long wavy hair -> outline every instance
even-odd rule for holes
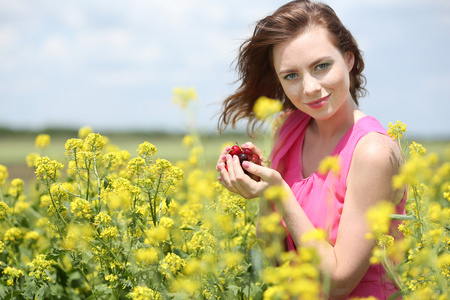
[[[253,110],[254,103],[261,96],[278,99],[282,102],[284,111],[296,109],[285,94],[274,69],[273,60],[273,47],[291,40],[311,26],[320,26],[326,29],[329,33],[331,41],[343,54],[349,52],[353,53],[355,61],[353,68],[350,73],[350,94],[358,106],[358,99],[366,94],[365,84],[367,80],[362,73],[364,66],[363,55],[350,31],[346,29],[332,8],[322,3],[314,3],[308,0],[296,0],[282,6],[272,14],[257,22],[253,35],[242,44],[239,49],[239,54],[236,60],[236,69],[239,76],[237,82],[241,82],[239,88],[231,95],[224,100],[221,113],[218,122],[218,131],[223,132],[229,124],[234,128],[237,122],[242,119],[248,118],[247,133],[252,136],[262,124],[255,117]]]

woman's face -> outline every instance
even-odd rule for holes
[[[326,30],[318,26],[310,28],[293,39],[283,44],[275,45],[273,51],[274,67],[281,84],[285,93],[292,103],[300,110],[310,115],[317,120],[324,120],[330,118],[345,103],[349,104],[354,103],[349,91],[350,83],[349,73],[353,67],[354,61],[354,56],[350,52],[343,55],[340,50],[333,45],[329,38]]]

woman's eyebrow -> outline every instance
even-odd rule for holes
[[[322,57],[321,57],[313,61],[309,66],[310,68],[314,66],[320,62],[324,60],[330,59],[332,57],[328,56],[324,56]]]
[[[311,63],[310,63],[308,67],[311,68],[313,67],[320,62],[324,60],[327,60],[331,58],[330,56],[324,56],[315,60]],[[297,72],[297,69],[293,68],[289,68],[291,69],[284,69],[280,70],[279,75],[289,73],[293,73]]]

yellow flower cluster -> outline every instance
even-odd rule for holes
[[[127,296],[133,300],[160,300],[162,299],[161,294],[147,287],[143,286],[138,286],[133,289],[133,291]]]
[[[318,168],[318,172],[321,174],[327,174],[330,170],[333,174],[337,175],[338,174],[340,170],[340,165],[339,158],[336,154],[336,156],[328,156],[323,159],[320,163]]]
[[[281,101],[275,99],[271,99],[267,97],[261,96],[263,97],[258,98],[255,103],[253,107],[253,112],[258,119],[265,120],[274,115],[282,111],[283,107],[283,105]]]
[[[15,281],[15,280],[24,275],[24,272],[21,270],[17,269],[13,267],[7,266],[3,271],[2,273],[6,275],[7,275],[7,285],[9,286],[13,286]]]
[[[173,92],[173,97],[172,101],[183,109],[184,109],[188,106],[190,102],[196,101],[198,97],[197,94],[196,90],[193,88],[187,88],[177,87],[173,89],[172,94]]]
[[[50,135],[46,134],[40,134],[36,137],[35,142],[35,146],[39,149],[43,149],[47,148],[50,144],[50,139],[51,141]]]
[[[184,259],[180,258],[177,254],[173,253],[168,253],[165,258],[164,258],[160,264],[161,272],[166,278],[170,278],[175,275],[181,272],[183,269],[186,263]]]
[[[38,179],[45,180],[51,179],[54,182],[59,174],[58,171],[63,168],[62,164],[54,160],[50,160],[50,158],[46,157],[41,157],[36,160],[35,165],[36,170],[35,173],[36,174]]]
[[[4,185],[9,176],[7,168],[5,166],[0,164],[0,186]]]
[[[29,276],[36,278],[38,280],[47,281],[51,281],[51,277],[47,274],[51,271],[51,268],[52,262],[46,259],[46,257],[44,254],[40,254],[36,256],[36,257],[33,261],[27,264],[27,265],[33,269],[29,272]]]
[[[406,131],[406,125],[403,123],[399,121],[398,120],[396,124],[391,124],[393,123],[389,122],[387,133],[391,138],[395,140],[399,140],[402,139]]]

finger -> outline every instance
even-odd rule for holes
[[[243,144],[242,143],[241,148],[248,148],[252,150],[252,152],[256,154],[261,158],[263,157],[262,153],[259,148],[258,148],[251,142],[247,142]]]
[[[217,166],[219,173],[219,179],[222,185],[226,188],[232,192],[237,193],[239,192],[239,190],[235,188],[230,179],[230,174],[229,169],[233,170],[232,167],[226,166],[228,167],[228,171],[225,167],[225,163],[221,163],[217,165]],[[227,156],[229,156],[228,153]]]
[[[225,165],[226,159],[225,155],[228,153],[231,148],[231,146],[226,146],[222,151],[217,162],[216,166],[216,170],[219,171],[219,167],[217,167],[221,164]]]
[[[246,161],[242,163],[242,168],[250,173],[255,175],[259,177],[264,181],[270,183],[268,184],[278,182],[281,177],[278,172],[272,169],[262,166]]]
[[[238,157],[234,156],[233,157],[232,161],[227,161],[227,166],[229,163],[232,167],[232,173],[230,170],[230,181],[234,188],[237,189],[239,194],[248,199],[253,198],[259,196],[259,192],[262,186],[256,181],[243,171],[245,170],[242,168]]]

